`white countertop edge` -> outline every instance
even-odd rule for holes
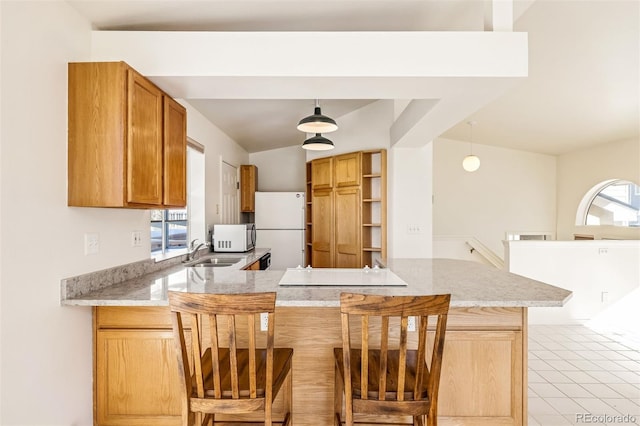
[[[559,307],[565,306],[566,301],[527,301],[526,303],[522,301],[451,301],[450,308],[486,308],[491,307],[514,308]],[[68,299],[61,302],[61,306],[82,306],[91,307],[95,306],[130,307],[153,307],[168,306],[168,301],[158,300],[151,301],[137,300],[106,300]],[[298,300],[277,300],[276,306],[283,307],[340,307],[339,301],[320,301]]]

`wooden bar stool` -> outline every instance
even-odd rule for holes
[[[345,425],[350,426],[354,425],[354,414],[368,414],[365,424],[375,423],[383,416],[412,416],[414,425],[437,426],[437,401],[447,318],[451,295],[417,296],[388,296],[342,293],[340,303],[343,348],[334,348],[335,368],[335,388],[334,395],[335,425],[341,425],[343,394],[345,399]],[[409,316],[417,318],[417,341],[415,345],[408,344],[408,320]],[[429,316],[437,316],[434,339],[427,339],[427,324]],[[352,334],[360,337],[359,343],[356,337],[352,340]],[[372,330],[380,328],[378,335]]]
[[[272,426],[272,403],[284,384],[284,417],[281,424],[288,426],[291,422],[292,390],[292,364],[293,348],[274,348],[274,318],[276,293],[228,294],[200,294],[169,291],[169,297],[182,391],[182,426],[218,424],[215,415],[220,414],[238,414],[262,411],[265,425]],[[264,349],[257,344],[256,322],[259,322],[260,313],[268,313],[268,329]]]

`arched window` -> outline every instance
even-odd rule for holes
[[[576,225],[603,226],[640,227],[640,186],[628,181],[620,180],[610,180],[601,183],[593,187],[585,196],[579,206],[576,218]]]

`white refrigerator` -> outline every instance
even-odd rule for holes
[[[305,198],[303,192],[255,192],[255,201],[256,248],[271,248],[271,269],[278,270],[300,266],[304,266],[305,252],[305,225],[304,221],[305,213]]]

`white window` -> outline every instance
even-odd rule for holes
[[[187,208],[181,209],[151,210],[151,252],[152,256],[183,253],[188,249],[190,241],[197,239],[201,242],[205,242],[204,185],[204,148],[200,145],[190,140],[187,149]]]
[[[585,197],[578,212],[579,217],[583,218],[581,222],[577,222],[578,225],[635,227],[640,226],[640,188],[632,182],[620,180],[607,181],[595,186]]]

